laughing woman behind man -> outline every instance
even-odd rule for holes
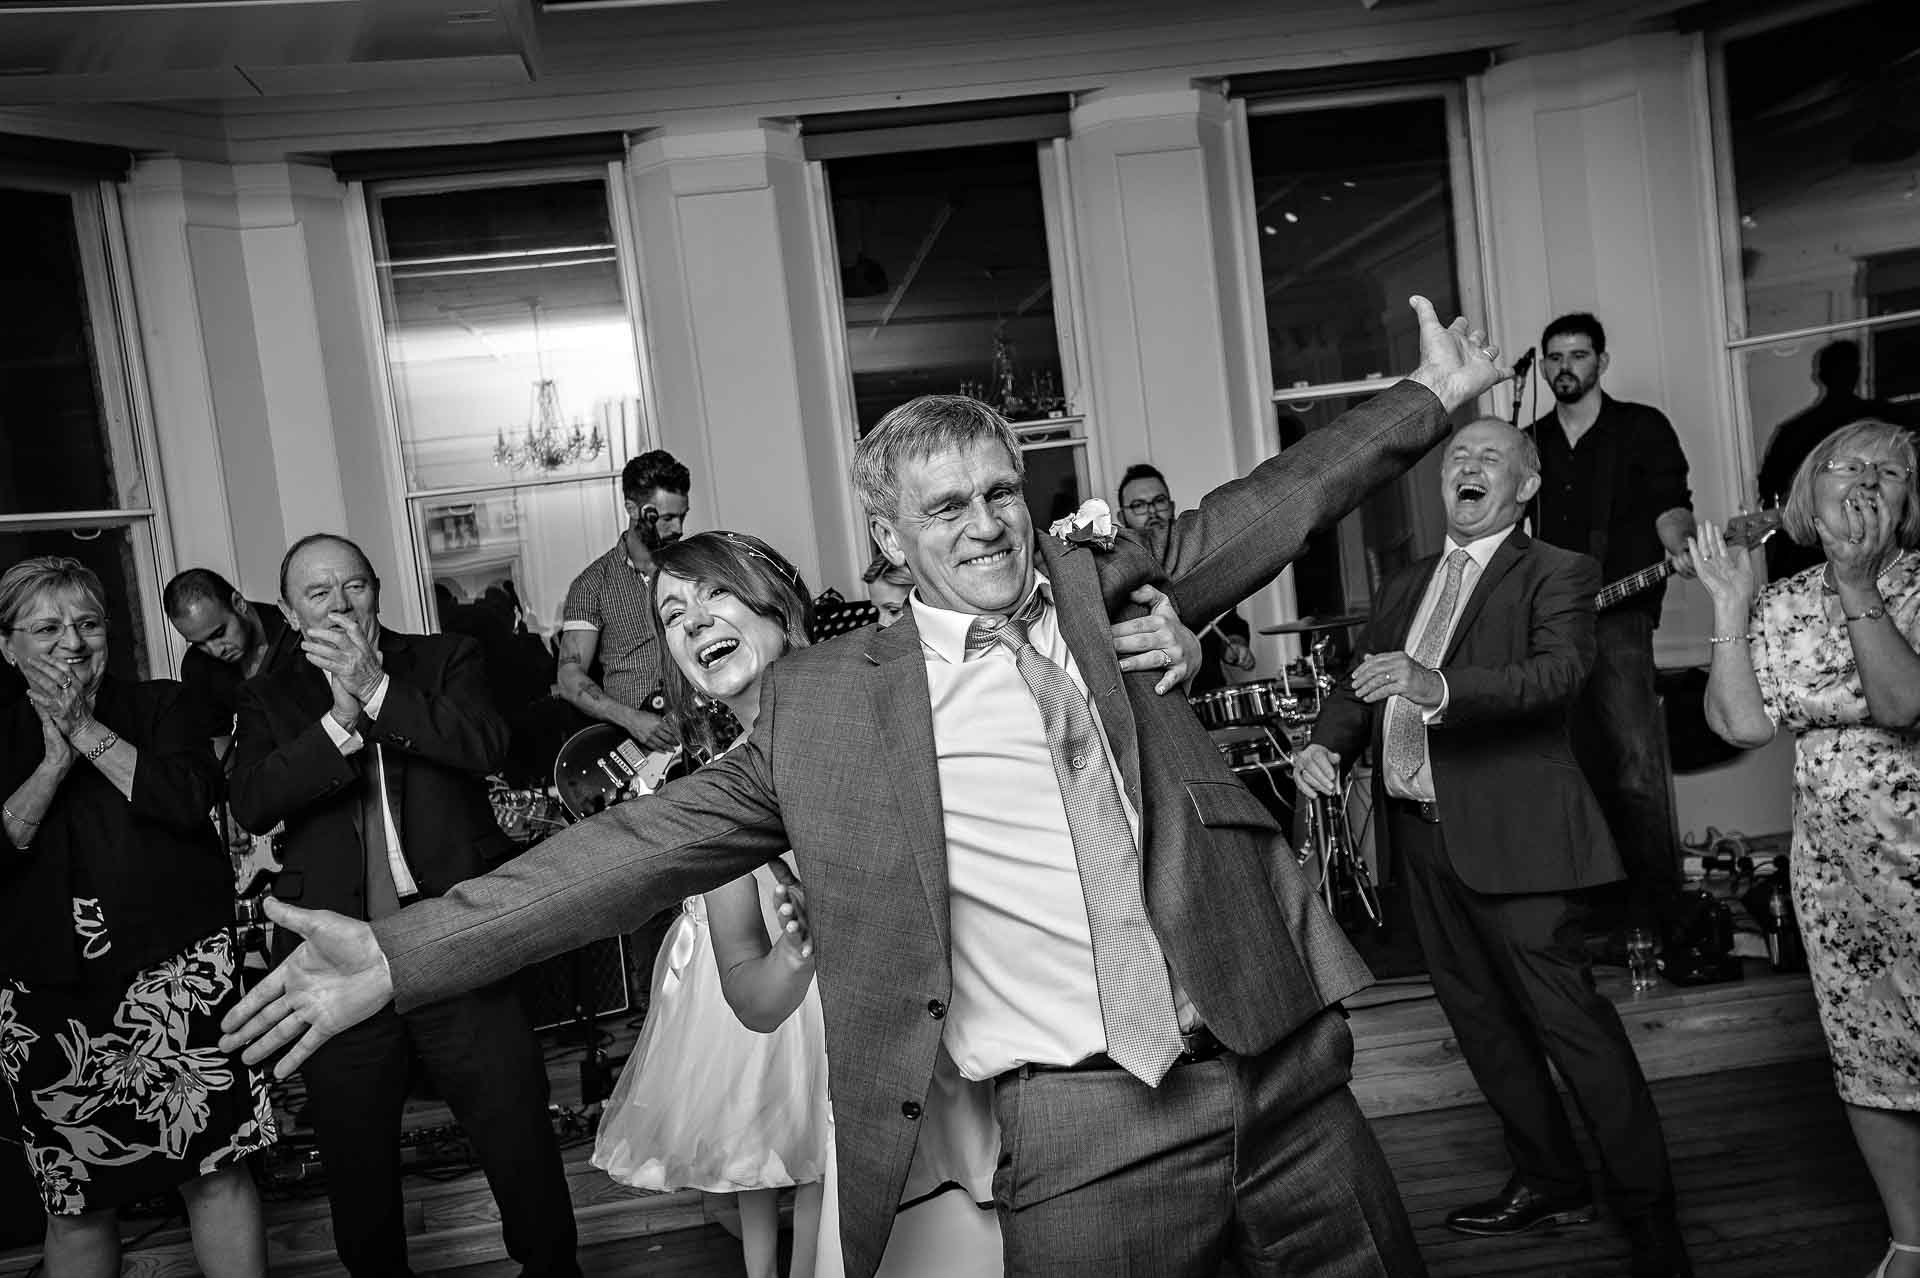
[[[185,1200],[199,1267],[214,1278],[264,1274],[265,1244],[259,1201],[244,1158],[275,1139],[264,1076],[216,1048],[220,1018],[241,996],[228,926],[233,920],[231,864],[208,819],[218,771],[202,726],[172,681],[125,682],[107,674],[108,633],[103,585],[95,574],[70,557],[22,559],[0,576],[0,648],[27,681],[23,697],[0,709],[0,801],[0,1085],[11,1092],[23,1148],[47,1212],[44,1259],[49,1278],[119,1273],[118,1207],[177,1189]]]
[[[1906,430],[1880,422],[1862,422],[1831,435],[1799,466],[1783,513],[1794,541],[1823,549],[1824,562],[1756,591],[1748,551],[1727,545],[1718,528],[1704,524],[1688,548],[1714,604],[1713,657],[1705,706],[1710,726],[1733,745],[1763,745],[1783,726],[1797,737],[1790,881],[1840,1096],[1889,1218],[1892,1240],[1875,1278],[1920,1278],[1920,654],[1920,495],[1915,494],[1915,446]]]
[[[777,1271],[778,1191],[795,1186],[793,1274],[811,1276],[829,1148],[827,1074],[823,1026],[809,943],[781,926],[776,878],[764,867],[701,897],[689,898],[665,938],[655,968],[645,1028],[606,1107],[592,1161],[622,1183],[649,1189],[691,1188],[737,1195],[748,1278],[771,1278]],[[722,748],[700,703],[718,700],[750,731],[758,715],[760,679],[767,665],[808,640],[809,596],[794,567],[759,539],[732,533],[702,533],[656,551],[652,594],[654,630],[669,661],[662,666],[671,720],[681,742],[706,758]],[[743,1025],[728,1000],[779,1004],[765,1034]]]

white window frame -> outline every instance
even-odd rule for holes
[[[1749,333],[1744,264],[1744,247],[1731,132],[1725,53],[1728,43],[1793,24],[1847,5],[1835,3],[1798,6],[1721,27],[1707,34],[1708,113],[1712,143],[1712,179],[1718,214],[1717,225],[1724,308],[1724,345],[1725,373],[1732,406],[1735,456],[1741,471],[1739,491],[1750,494],[1757,482],[1762,452],[1755,433],[1744,353],[1757,348],[1843,334],[1869,335],[1877,329],[1910,326],[1920,319],[1920,308],[1879,316],[1866,316],[1785,330]]]
[[[1485,266],[1492,258],[1483,236],[1482,197],[1486,182],[1481,156],[1477,79],[1463,81],[1320,93],[1253,102],[1237,97],[1231,101],[1230,132],[1236,175],[1236,218],[1249,300],[1249,321],[1255,335],[1250,366],[1257,395],[1266,403],[1265,430],[1277,446],[1277,416],[1284,407],[1300,412],[1322,400],[1372,395],[1392,384],[1395,375],[1283,388],[1276,386],[1266,316],[1260,252],[1260,219],[1254,202],[1249,121],[1254,118],[1436,99],[1445,104],[1457,295],[1464,313],[1483,317],[1487,332],[1499,333],[1498,317],[1491,314]],[[1292,567],[1287,567],[1274,585],[1282,622],[1300,617]],[[1280,644],[1286,660],[1299,655],[1299,637],[1283,636]],[[1342,564],[1361,561],[1342,541]],[[1359,538],[1357,526],[1342,536]]]
[[[91,352],[98,380],[106,446],[117,505],[99,509],[0,514],[0,531],[68,531],[79,540],[96,540],[106,528],[126,528],[132,543],[138,605],[148,669],[140,673],[149,678],[171,677],[187,647],[166,623],[160,603],[162,588],[175,569],[172,542],[163,502],[155,499],[164,489],[132,287],[130,264],[117,188],[113,183],[0,173],[0,187],[67,195],[73,210],[75,235],[94,339]]]
[[[397,562],[406,570],[401,605],[423,626],[438,628],[439,620],[432,605],[433,575],[426,528],[427,507],[463,498],[512,494],[519,489],[603,485],[608,501],[609,527],[625,525],[620,476],[626,459],[659,447],[657,399],[641,302],[639,242],[633,228],[625,163],[615,160],[602,165],[577,164],[428,178],[381,179],[371,197],[364,182],[349,183],[351,249],[367,298],[364,335],[378,386],[378,400],[384,417],[382,456],[391,506],[405,514],[405,545],[395,547]],[[387,354],[387,335],[372,208],[377,198],[592,180],[604,181],[622,299],[633,349],[639,410],[625,441],[611,441],[606,468],[557,476],[517,478],[504,471],[502,481],[415,488],[409,478],[401,435],[401,415]]]
[[[1064,411],[1060,417],[1011,423],[1023,438],[1022,453],[1073,448],[1083,498],[1099,495],[1092,477],[1106,471],[1092,382],[1085,372],[1091,365],[1084,324],[1077,238],[1071,214],[1072,188],[1067,138],[1054,138],[1034,143],[1043,207]],[[822,281],[820,296],[822,331],[838,338],[824,342],[835,431],[850,460],[859,427],[839,274],[839,262],[826,161],[814,160],[806,164],[812,221],[816,276]],[[849,484],[841,497],[856,530],[855,553],[866,544],[866,515]],[[857,582],[868,563],[865,559],[845,566]]]

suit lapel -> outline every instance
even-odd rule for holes
[[[1525,533],[1516,528],[1496,550],[1478,580],[1452,630],[1442,664],[1450,660],[1482,609],[1493,590],[1518,561],[1531,542]]]
[[[1097,709],[1112,754],[1119,765],[1129,799],[1137,809],[1141,801],[1137,727],[1130,702],[1125,693],[1111,637],[1111,623],[1102,593],[1093,551],[1072,547],[1049,536],[1036,537],[1043,568],[1052,586],[1057,623]]]
[[[945,951],[949,946],[948,876],[932,710],[923,651],[911,610],[893,626],[872,631],[866,656],[872,665],[866,687],[883,746],[882,759],[895,763],[886,769],[906,825],[907,845],[919,873],[940,946]]]

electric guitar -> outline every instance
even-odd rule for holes
[[[1675,570],[1668,559],[1664,558],[1635,573],[1605,585],[1596,597],[1596,608],[1603,612],[1633,596],[1664,582]],[[1772,509],[1750,514],[1737,515],[1727,520],[1722,536],[1728,545],[1756,548],[1781,529],[1781,515],[1779,510]]]
[[[621,801],[654,791],[667,779],[684,771],[681,749],[649,751],[632,739],[622,728],[602,722],[577,731],[562,745],[554,764],[554,786],[564,807],[575,820],[583,819]]]

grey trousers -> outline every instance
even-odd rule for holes
[[[1119,1070],[1064,1072],[1012,1071],[997,1080],[994,1103],[1003,1147],[994,1183],[1009,1278],[1136,1275],[1140,1278],[1213,1278],[1230,1258],[1246,1276],[1310,1275],[1314,1278],[1412,1278],[1426,1273],[1387,1160],[1348,1089],[1353,1046],[1342,1012],[1330,1009],[1257,1058],[1231,1055],[1176,1067],[1155,1090]]]

